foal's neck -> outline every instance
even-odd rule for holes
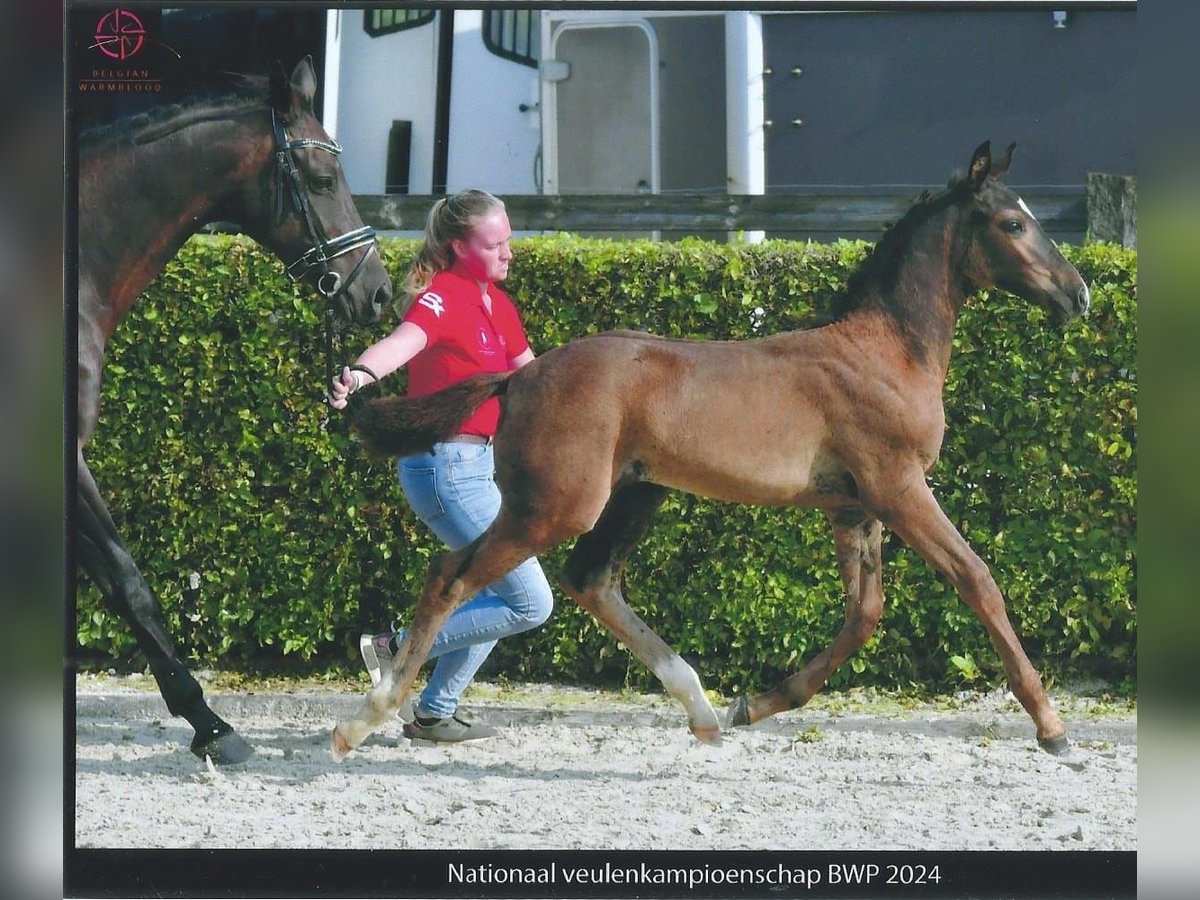
[[[969,292],[957,272],[963,250],[957,238],[957,210],[950,208],[918,227],[914,232],[887,284],[875,283],[867,288],[874,295],[866,306],[884,315],[896,331],[913,361],[936,372],[943,381],[948,369],[957,318]]]

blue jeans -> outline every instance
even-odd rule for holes
[[[500,638],[529,630],[545,622],[553,607],[551,588],[536,558],[531,557],[452,612],[436,636],[429,655],[437,662],[418,703],[420,714],[441,717],[455,713],[459,697]],[[451,550],[462,548],[483,533],[499,512],[501,497],[494,481],[493,445],[451,442],[434,444],[433,453],[410,456],[397,461],[400,485],[413,511]]]

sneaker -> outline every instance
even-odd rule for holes
[[[430,719],[414,714],[413,721],[405,723],[402,728],[404,736],[412,740],[453,743],[492,737],[497,734],[497,730],[490,726],[475,722],[467,712],[459,708],[453,715],[442,718]]]
[[[385,666],[390,667],[395,652],[393,641],[396,632],[390,630],[376,634],[365,633],[360,636],[359,643],[360,652],[373,686],[377,686],[382,681],[382,671]]]

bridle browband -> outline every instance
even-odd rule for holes
[[[377,236],[373,227],[365,226],[328,239],[320,222],[313,213],[304,189],[299,169],[293,154],[295,150],[311,148],[323,150],[336,156],[343,150],[333,138],[327,141],[313,138],[290,139],[281,120],[272,108],[271,119],[279,183],[276,189],[276,221],[281,221],[286,212],[285,194],[290,195],[292,204],[304,220],[313,246],[285,268],[286,274],[294,282],[302,280],[315,268],[320,267],[320,274],[315,283],[318,292],[326,298],[325,318],[325,340],[327,380],[331,380],[334,374],[333,351],[333,322],[336,302],[346,303],[343,296],[359,274],[371,252],[376,249]],[[367,248],[344,282],[339,274],[329,266],[331,260],[362,248]],[[348,321],[353,319],[347,306],[345,313]]]

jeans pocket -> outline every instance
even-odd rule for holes
[[[491,480],[494,470],[492,458],[492,449],[490,445],[461,444],[456,448],[452,459],[448,464],[449,480],[455,484],[477,480]]]
[[[435,521],[447,512],[438,488],[437,469],[430,467],[413,467],[402,465],[399,468],[399,478],[402,489],[410,506],[419,518],[426,523]]]

